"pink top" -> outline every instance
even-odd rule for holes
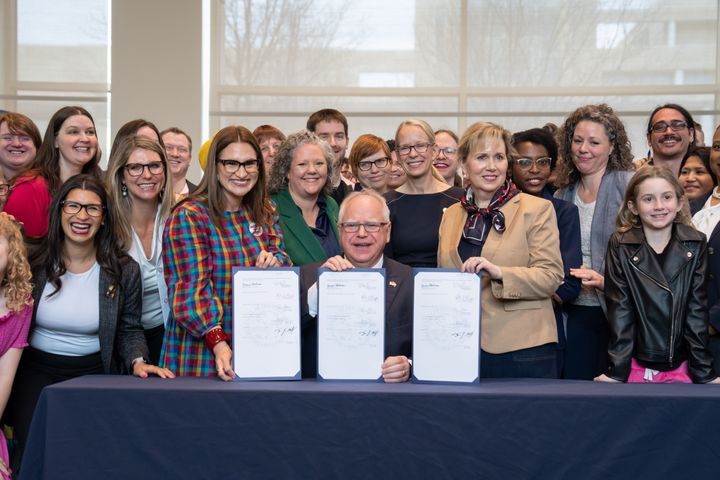
[[[17,313],[11,311],[0,318],[0,356],[4,355],[10,348],[25,348],[28,344],[27,340],[32,312],[32,304],[25,307],[21,312]]]
[[[25,234],[31,237],[41,237],[47,235],[49,222],[48,211],[52,200],[46,179],[39,176],[23,176],[16,180],[9,194],[4,208],[5,212],[14,216],[16,220],[23,223]]]

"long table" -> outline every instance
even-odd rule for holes
[[[210,378],[142,379],[125,376],[85,376],[44,389],[32,425],[21,472],[22,479],[201,478],[221,479],[232,478],[474,478],[493,479],[566,478],[570,479],[665,478],[720,478],[720,420],[720,385],[625,385],[553,380],[485,380],[478,386],[317,382],[311,381],[226,383]]]

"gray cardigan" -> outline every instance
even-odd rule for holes
[[[141,276],[138,264],[127,255],[119,259],[122,270],[120,285],[113,284],[107,272],[101,267],[99,281],[99,334],[100,352],[105,374],[132,372],[132,361],[139,357],[148,358],[148,351],[140,319],[142,305]],[[48,280],[44,266],[33,270],[33,325],[44,288]]]
[[[593,269],[604,275],[605,257],[610,236],[616,231],[616,218],[624,197],[627,186],[635,171],[619,171],[608,171],[602,178],[595,206],[591,228],[591,258]],[[578,182],[559,189],[555,192],[554,196],[574,204]]]

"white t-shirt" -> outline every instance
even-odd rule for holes
[[[37,310],[35,327],[30,337],[30,345],[39,350],[57,355],[72,356],[83,356],[100,352],[99,333],[99,283],[100,265],[96,262],[88,271],[78,274],[67,272],[60,277],[62,284],[59,292],[48,298],[55,290],[55,286],[49,282],[45,285]]]

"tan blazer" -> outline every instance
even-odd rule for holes
[[[492,228],[482,249],[482,256],[502,269],[502,281],[491,281],[487,275],[483,274],[481,344],[483,351],[495,354],[504,353],[537,346],[557,341],[557,328],[550,297],[563,281],[563,267],[559,245],[559,236],[554,209],[550,201],[520,192],[500,208],[505,216],[506,230],[501,234]],[[467,213],[459,202],[451,206],[444,213],[439,231],[438,268],[460,268],[462,264],[458,249]]]

